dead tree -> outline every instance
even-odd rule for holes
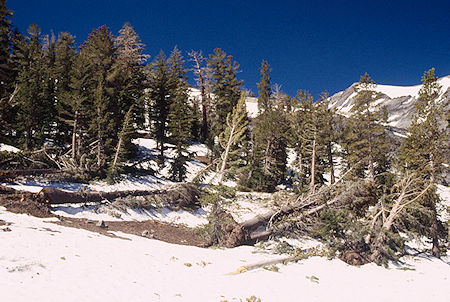
[[[205,59],[203,56],[201,51],[196,51],[192,50],[188,54],[191,58],[195,65],[193,70],[197,78],[198,85],[200,89],[201,104],[202,110],[202,116],[201,137],[203,142],[207,141],[208,135],[208,123],[207,104],[207,100],[205,72],[205,67],[202,66]]]
[[[402,178],[394,187],[394,191],[392,194],[393,202],[389,209],[385,206],[380,207],[373,217],[371,224],[372,231],[375,231],[378,221],[381,221],[380,225],[373,241],[370,234],[365,241],[371,245],[371,252],[370,261],[378,261],[384,255],[384,248],[387,238],[386,234],[391,231],[395,224],[407,208],[417,202],[432,186],[432,182],[428,183],[423,189],[423,181],[415,175],[409,174]]]

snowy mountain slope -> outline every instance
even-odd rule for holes
[[[414,104],[418,96],[418,93],[422,85],[409,86],[376,85],[374,90],[381,93],[381,97],[377,104],[383,105],[387,106],[389,117],[388,121],[390,126],[404,131],[409,127],[414,110],[415,112]],[[348,116],[353,105],[356,94],[355,88],[358,83],[354,83],[350,87],[343,91],[337,93],[330,97],[330,105],[338,110],[338,112],[346,116]],[[443,98],[447,100],[450,99],[450,75],[445,77],[440,78],[439,81]]]

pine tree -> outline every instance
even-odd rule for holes
[[[212,101],[213,111],[213,136],[216,136],[223,132],[226,122],[227,116],[237,104],[241,94],[240,88],[243,82],[238,80],[236,76],[239,66],[233,59],[232,55],[227,55],[222,49],[216,48],[213,54],[209,54],[208,65],[211,72],[211,80],[210,78],[211,92],[215,95]]]
[[[89,62],[86,56],[82,54],[75,55],[75,57],[72,69],[70,75],[69,90],[70,94],[61,96],[61,100],[64,105],[60,110],[60,119],[71,128],[71,133],[72,159],[74,160],[89,151],[85,147],[88,136],[89,119],[92,118],[92,114],[91,110],[93,102],[92,100],[91,87],[93,81],[91,72]]]
[[[260,113],[271,109],[271,94],[272,96],[271,87],[271,80],[270,75],[271,69],[267,61],[263,60],[261,66],[260,70],[261,74],[261,79],[259,83],[257,83],[258,91],[259,89],[258,100],[258,109]]]
[[[192,50],[189,55],[194,63],[194,67],[193,70],[196,76],[197,84],[200,90],[201,104],[201,120],[200,137],[200,141],[204,143],[209,139],[209,120],[208,118],[209,114],[208,110],[209,106],[209,100],[208,96],[207,85],[208,73],[206,67],[203,65],[205,60],[203,56],[201,51],[196,51]]]
[[[259,190],[269,191],[273,191],[276,185],[281,184],[284,180],[286,175],[287,155],[287,150],[289,126],[286,114],[283,110],[276,108],[275,109],[266,111],[255,119],[255,125],[253,130],[256,143],[256,149],[254,152],[256,157],[255,161],[261,163],[255,166],[252,173],[253,183],[251,186]]]
[[[114,41],[115,46],[117,49],[117,58],[113,68],[117,75],[115,81],[117,88],[118,102],[120,110],[117,116],[119,125],[131,106],[135,108],[133,112],[133,124],[142,129],[145,121],[144,111],[145,112],[144,100],[145,94],[144,92],[145,86],[144,64],[150,55],[143,54],[145,44],[141,43],[140,38],[129,23],[125,23]],[[126,146],[124,148],[129,148],[134,145]]]
[[[90,139],[96,141],[96,151],[97,167],[102,170],[112,155],[117,142],[117,135],[120,130],[120,125],[116,117],[119,113],[119,109],[117,105],[117,97],[114,85],[115,75],[112,69],[116,53],[113,36],[107,27],[101,26],[90,34],[87,41],[81,47],[81,55],[85,56],[89,65],[92,81],[88,89],[93,97],[91,100],[93,108],[90,118],[89,133]]]
[[[12,105],[13,97],[17,91],[14,86],[14,82],[16,74],[11,56],[12,48],[13,47],[12,40],[11,22],[10,19],[13,14],[14,13],[6,8],[6,0],[1,0],[0,3],[0,142],[6,142],[7,136],[9,136],[11,132],[11,127],[15,117],[15,109]]]
[[[56,135],[57,133],[57,141],[64,144],[70,143],[73,129],[70,124],[65,122],[69,119],[72,119],[75,111],[70,110],[72,101],[72,90],[70,86],[71,82],[71,77],[73,73],[73,68],[76,52],[74,37],[70,34],[66,32],[58,34],[58,40],[56,41],[55,52],[56,52],[54,65],[52,73],[55,79],[55,92],[57,115],[58,118],[56,122],[57,128]]]
[[[18,86],[17,100],[18,112],[16,124],[16,128],[21,135],[21,140],[24,150],[30,150],[41,143],[44,135],[43,132],[45,128],[46,124],[45,106],[47,105],[42,97],[42,93],[44,89],[43,85],[46,79],[44,70],[45,56],[41,43],[40,29],[35,25],[31,25],[28,30],[28,35],[25,39],[20,41],[14,54],[19,70],[17,82]]]
[[[353,115],[347,120],[345,137],[346,148],[348,153],[346,159],[358,176],[363,177],[367,168],[368,172],[368,179],[373,181],[377,175],[388,170],[389,166],[389,151],[388,140],[385,126],[387,123],[387,112],[385,107],[379,108],[373,105],[380,96],[374,89],[376,84],[366,72],[361,78],[356,89],[357,93],[354,104],[351,110]]]
[[[168,116],[170,108],[170,102],[171,84],[169,70],[166,57],[162,50],[151,65],[151,69],[148,73],[148,84],[149,88],[148,93],[149,105],[151,109],[151,114],[150,119],[152,122],[152,132],[157,143],[160,153],[160,164],[164,164],[164,152],[165,148],[164,146],[167,142],[167,128]]]
[[[171,164],[170,175],[171,173],[171,179],[181,182],[185,179],[187,171],[187,160],[188,162],[187,152],[188,140],[191,136],[192,112],[188,102],[188,88],[186,70],[184,67],[184,61],[180,51],[175,47],[168,60],[169,69],[171,82],[173,82],[170,101],[168,119],[168,126],[170,133],[170,142],[175,145],[176,151],[176,156]]]
[[[437,217],[436,204],[440,198],[436,192],[436,186],[437,178],[445,162],[444,154],[448,154],[447,144],[448,134],[445,129],[445,126],[441,127],[440,122],[442,118],[442,111],[440,107],[439,99],[441,91],[441,87],[438,82],[433,68],[424,73],[422,78],[423,86],[419,91],[419,95],[415,104],[416,110],[409,128],[409,134],[402,143],[399,154],[399,160],[404,170],[413,172],[425,180],[429,180],[433,185],[422,200],[423,204],[430,209],[431,215],[430,230],[429,234],[433,242],[432,252],[434,256],[440,257],[440,253],[439,238],[442,234],[440,224]]]

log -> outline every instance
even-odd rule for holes
[[[282,263],[295,260],[295,256],[284,256],[286,257],[276,258],[278,259],[265,260],[255,263],[252,264],[239,267],[237,270],[229,273],[224,274],[226,275],[235,275],[239,274],[265,266],[279,264],[277,263]]]
[[[45,187],[38,194],[40,201],[49,204],[80,203],[109,201],[130,196],[142,196],[157,195],[159,199],[164,200],[167,204],[182,207],[189,207],[197,204],[200,193],[198,188],[189,184],[181,184],[165,190],[144,190],[126,191],[104,192],[68,192],[53,188]]]
[[[19,176],[36,175],[54,174],[58,173],[62,173],[62,171],[57,169],[23,169],[19,170],[0,170],[0,179],[8,179],[15,178]]]
[[[129,196],[142,196],[161,193],[158,191],[127,191],[105,192],[69,192],[60,190],[55,188],[45,187],[38,194],[40,200],[46,203],[51,204],[79,203],[96,202],[101,202],[105,200],[113,200],[117,198]]]

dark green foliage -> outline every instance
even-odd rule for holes
[[[208,65],[211,73],[211,77],[210,81],[211,91],[214,95],[212,102],[213,119],[212,117],[213,136],[218,136],[224,129],[227,116],[237,104],[241,94],[240,88],[243,82],[237,79],[236,74],[240,65],[236,63],[231,55],[227,55],[222,49],[216,48],[213,54],[209,54]]]
[[[11,54],[13,46],[12,42],[11,17],[14,13],[7,9],[5,4],[6,0],[2,0],[0,3],[0,84],[0,142],[8,142],[7,136],[11,137],[11,127],[14,121],[15,115],[15,111],[10,101],[11,97],[14,92],[14,81],[16,74]]]
[[[73,120],[75,110],[73,104],[72,94],[73,92],[71,86],[76,51],[74,37],[68,33],[64,32],[59,34],[55,49],[55,62],[53,67],[52,74],[55,80],[55,92],[57,116],[56,123],[56,141],[60,144],[71,144],[73,125],[67,121]]]
[[[277,185],[283,183],[286,175],[287,154],[286,151],[289,128],[287,117],[285,112],[279,109],[267,110],[257,118],[253,130],[254,139],[252,141],[251,158],[247,173],[241,181],[241,185],[249,187],[253,189],[264,191],[273,191]]]
[[[42,144],[45,134],[45,130],[48,130],[49,124],[49,116],[45,112],[54,106],[47,97],[45,84],[47,83],[48,70],[45,69],[45,54],[41,44],[40,29],[35,25],[31,25],[28,30],[28,36],[23,40],[19,41],[14,54],[19,70],[17,82],[18,82],[17,102],[18,112],[15,128],[20,132],[20,140],[23,144],[23,150],[30,150]]]
[[[162,50],[151,65],[151,69],[148,73],[148,83],[149,89],[148,93],[149,105],[151,108],[150,120],[153,120],[152,132],[160,150],[160,160],[164,162],[164,144],[167,143],[167,128],[168,116],[170,108],[170,93],[173,87],[173,84],[170,78],[170,72],[166,57]]]
[[[409,134],[402,143],[399,154],[399,164],[403,172],[412,172],[418,175],[424,180],[429,180],[433,183],[437,183],[437,178],[444,166],[445,160],[445,156],[448,152],[448,133],[446,129],[449,125],[439,125],[443,118],[443,112],[438,102],[441,88],[434,73],[434,67],[426,72],[422,78],[423,85],[419,92],[419,96],[416,105],[416,112],[409,128]],[[445,228],[437,217],[436,205],[439,201],[439,197],[436,193],[436,187],[434,186],[420,200],[422,205],[429,211],[430,215],[423,215],[424,211],[415,211],[410,218],[415,218],[413,224],[418,226],[424,226],[418,228],[421,233],[425,233],[433,240],[433,255],[439,257],[441,252],[439,242],[441,238],[446,238]],[[421,187],[428,185],[425,181]]]
[[[378,108],[373,106],[376,100],[380,97],[378,93],[374,91],[376,85],[367,73],[362,76],[356,89],[357,93],[354,105],[351,110],[353,114],[348,120],[346,124],[345,135],[346,160],[358,177],[364,177],[366,168],[368,170],[367,175],[368,179],[375,180],[376,176],[388,170],[390,164],[389,149],[386,127],[384,126],[387,122],[387,115],[386,108]]]
[[[184,63],[181,53],[176,47],[172,53],[168,61],[170,68],[170,76],[172,81],[174,82],[171,94],[171,102],[169,107],[168,126],[171,134],[170,139],[171,143],[175,145],[176,151],[176,156],[171,164],[170,175],[171,173],[171,179],[177,181],[182,181],[186,178],[188,156],[187,155],[188,140],[191,136],[192,114],[192,110],[189,105],[188,100],[188,90],[186,71],[183,65]]]
[[[259,91],[258,96],[258,108],[259,112],[263,112],[267,110],[270,110],[272,106],[271,98],[272,94],[271,87],[271,80],[270,75],[271,69],[267,61],[263,60],[260,68],[261,78],[260,82],[257,85]]]

